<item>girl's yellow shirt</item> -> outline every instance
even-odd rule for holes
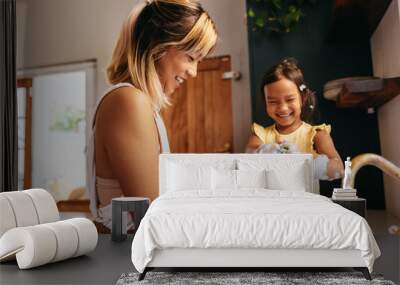
[[[285,140],[289,143],[295,144],[300,152],[305,153],[311,153],[314,157],[318,155],[314,147],[314,138],[318,130],[324,130],[330,134],[331,130],[331,125],[322,124],[317,126],[313,126],[302,121],[302,125],[290,134],[280,134],[277,130],[275,124],[268,127],[264,127],[253,122],[252,131],[254,135],[255,135],[262,140],[264,144],[269,144],[281,142]]]

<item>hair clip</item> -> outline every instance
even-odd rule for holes
[[[299,90],[302,92],[307,88],[305,84],[301,84],[299,87]]]

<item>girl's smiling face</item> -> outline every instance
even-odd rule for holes
[[[200,54],[191,54],[185,51],[179,50],[174,47],[170,47],[166,52],[160,59],[157,65],[157,72],[165,94],[170,95],[186,80],[190,77],[196,77],[197,73],[197,66],[202,57]]]
[[[275,121],[278,131],[285,133],[289,133],[297,129],[297,127],[301,125],[301,111],[302,105],[301,96],[297,85],[293,82],[283,77],[282,79],[264,86],[264,92],[267,114]]]

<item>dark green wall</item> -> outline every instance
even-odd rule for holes
[[[333,7],[333,0],[319,0],[315,6],[305,9],[306,16],[298,26],[294,32],[278,37],[273,37],[253,31],[249,24],[249,44],[252,102],[253,121],[267,126],[273,122],[267,116],[259,91],[261,78],[266,69],[286,57],[296,57],[304,74],[306,83],[308,87],[315,91],[318,99],[318,116],[316,116],[316,123],[326,123],[331,124],[332,128],[331,136],[340,155],[344,159],[348,156],[353,157],[358,154],[370,152],[380,154],[378,126],[376,114],[367,114],[366,110],[358,109],[337,109],[334,102],[323,99],[323,86],[327,81],[352,76],[372,76],[372,65],[369,41],[353,43],[345,42],[329,41],[329,33]],[[355,186],[358,190],[358,195],[367,199],[369,208],[384,208],[384,196],[382,175],[379,170],[373,167],[364,167],[358,173]],[[321,182],[321,194],[331,196],[332,188],[340,186],[340,181],[333,182]]]

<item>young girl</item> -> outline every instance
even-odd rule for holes
[[[264,76],[262,82],[262,91],[266,106],[266,110],[268,114],[276,123],[265,128],[255,123],[252,126],[252,134],[248,142],[246,152],[255,153],[293,153],[297,152],[313,154],[314,158],[315,179],[330,180],[342,177],[343,171],[343,164],[330,135],[331,127],[325,124],[314,126],[309,124],[315,108],[316,99],[314,93],[305,85],[302,72],[294,59],[285,59],[270,69]]]

